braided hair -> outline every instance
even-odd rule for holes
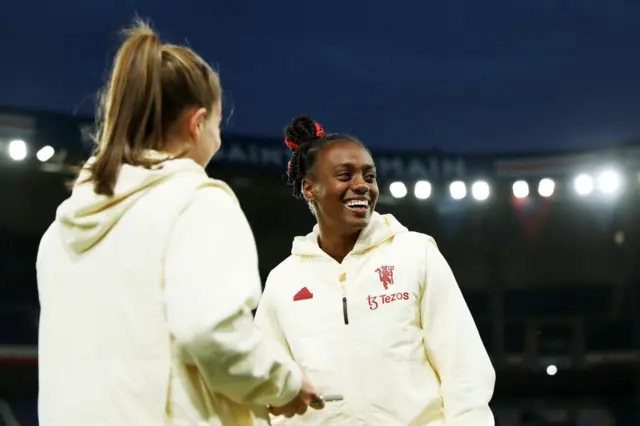
[[[313,171],[319,151],[330,142],[340,140],[346,140],[362,144],[355,138],[345,134],[326,134],[323,128],[320,124],[309,117],[305,116],[296,117],[285,129],[285,144],[292,150],[292,155],[288,164],[287,183],[293,187],[293,195],[297,198],[304,198],[302,191],[302,183]]]

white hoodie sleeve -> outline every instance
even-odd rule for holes
[[[273,282],[273,272],[268,277],[265,285],[265,289],[259,303],[254,322],[259,329],[279,343],[281,347],[285,349],[291,358],[293,359],[290,348],[281,328],[276,309],[273,305],[273,285],[278,285]]]
[[[210,391],[220,393],[239,403],[280,406],[289,402],[298,394],[301,387],[301,371],[284,350],[254,326],[252,312],[260,296],[260,284],[257,253],[252,231],[239,205],[230,195],[220,188],[208,187],[199,190],[194,199],[177,221],[170,240],[165,263],[165,293],[167,321],[180,355],[185,363],[195,365]]]
[[[451,269],[433,240],[428,238],[426,254],[426,274],[425,287],[421,303],[422,326],[426,351],[429,360],[440,380],[445,422],[446,426],[494,426],[494,419],[489,404],[493,394],[495,382],[495,373],[474,321],[456,281]]]
[[[259,303],[254,322],[258,328],[264,332],[268,336],[276,341],[281,347],[285,349],[291,358],[293,359],[290,348],[282,330],[275,307],[273,305],[273,285],[278,285],[273,282],[273,273],[270,273],[265,284],[265,289]],[[271,416],[271,426],[282,426],[287,424],[287,419],[282,416]]]

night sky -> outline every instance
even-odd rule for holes
[[[118,29],[130,23],[135,12],[149,19],[166,42],[187,42],[220,71],[226,94],[227,132],[279,137],[284,126],[294,116],[308,113],[324,124],[328,131],[352,132],[373,148],[421,149],[438,148],[451,152],[589,148],[614,145],[640,136],[640,2],[615,0],[453,0],[441,1],[393,0],[258,1],[254,0],[172,1],[77,0],[20,2],[5,0],[0,11],[0,105],[50,110],[84,115],[93,113],[96,92],[105,80],[111,57],[118,45]]]

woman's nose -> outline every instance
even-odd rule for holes
[[[352,188],[353,191],[360,194],[364,194],[368,193],[370,189],[368,184],[364,180],[360,180],[360,181],[356,180],[353,185]]]

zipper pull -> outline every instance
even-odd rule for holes
[[[346,272],[342,272],[339,277],[339,280],[343,288],[343,296],[342,300],[343,310],[343,314],[344,324],[347,325],[349,324],[348,313],[347,305],[346,290],[344,282],[346,281]]]
[[[343,296],[342,300],[343,312],[344,324],[347,325],[349,324],[348,313],[347,304],[347,300],[346,296]]]

